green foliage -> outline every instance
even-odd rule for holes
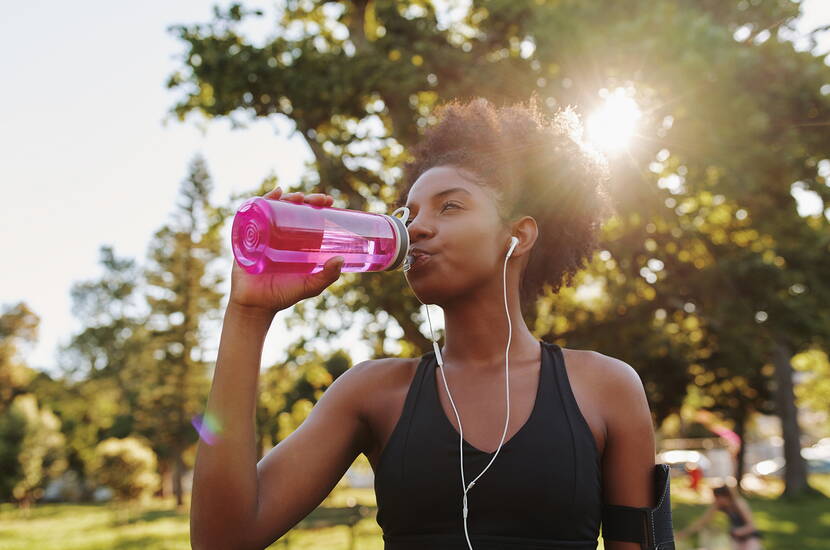
[[[87,475],[98,483],[110,487],[120,501],[130,501],[145,498],[151,495],[158,487],[160,479],[157,473],[157,461],[155,453],[145,442],[133,437],[123,439],[113,438],[106,439],[98,444],[95,449],[94,457],[87,466]]]
[[[34,342],[37,338],[38,327],[40,320],[38,316],[30,310],[25,303],[21,302],[12,306],[4,306],[0,318],[0,413],[7,409],[18,394],[25,393],[27,384],[34,375],[33,371],[23,363],[19,356],[23,347]]]
[[[40,373],[29,386],[32,392],[58,415],[61,421],[61,430],[66,440],[66,452],[69,467],[79,473],[85,472],[85,465],[93,458],[95,447],[100,441],[109,437],[125,437],[131,433],[131,422],[127,421],[130,410],[116,381],[111,378],[99,375],[92,379],[73,381],[60,378],[52,379],[44,373]]]
[[[148,361],[146,321],[137,310],[139,299],[140,270],[133,259],[118,256],[111,246],[105,245],[100,248],[99,261],[102,272],[97,278],[75,283],[71,289],[72,309],[82,329],[72,336],[60,354],[61,378],[53,380],[43,375],[33,381],[33,391],[44,397],[62,419],[68,445],[68,456],[71,467],[78,472],[84,472],[85,464],[91,461],[97,442],[109,437],[125,437],[134,431],[134,418],[141,381],[136,375]]]
[[[824,434],[830,427],[830,361],[826,352],[818,349],[812,349],[804,352],[793,358],[793,368],[802,374],[802,380],[795,388],[798,404],[819,413],[823,413],[825,420],[823,424]]]
[[[305,420],[314,404],[335,379],[351,367],[351,360],[341,349],[324,358],[318,353],[304,351],[305,343],[302,339],[289,348],[289,361],[273,365],[262,372],[259,379],[259,396],[256,412],[257,431],[259,440],[258,448],[262,456],[269,448],[288,436]]]
[[[33,394],[24,394],[16,397],[7,410],[0,415],[0,499],[14,498],[22,505],[27,506],[41,497],[46,483],[61,474],[66,469],[65,450],[65,439],[60,430],[60,420],[46,407],[39,406],[37,399]]]

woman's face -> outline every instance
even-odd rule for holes
[[[410,211],[408,226],[410,246],[430,253],[426,262],[417,264],[405,274],[412,289],[423,303],[442,305],[490,281],[501,264],[509,244],[510,234],[499,218],[493,192],[488,186],[476,183],[477,177],[469,171],[451,166],[438,166],[427,170],[418,178],[409,191],[406,204]]]

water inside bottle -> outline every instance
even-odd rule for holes
[[[270,201],[257,197],[244,202],[234,219],[232,234],[234,255],[241,266],[250,273],[257,274],[266,272],[289,273],[315,273],[322,270],[324,262],[333,256],[344,256],[342,272],[380,271],[389,266],[397,255],[398,245],[392,222],[382,215],[335,208],[293,203],[289,201]]]

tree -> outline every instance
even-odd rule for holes
[[[259,396],[256,412],[259,457],[264,455],[270,447],[285,438],[304,421],[313,405],[330,385],[342,374],[351,367],[351,359],[340,349],[325,357],[316,352],[311,352],[306,349],[306,341],[302,339],[289,347],[287,360],[268,367],[261,375],[259,385]]]
[[[824,415],[824,422],[814,427],[821,433],[827,433],[830,429],[830,361],[827,353],[818,349],[813,349],[802,353],[795,357],[792,362],[794,369],[802,373],[803,380],[796,386],[795,390],[799,406],[807,408]]]
[[[204,160],[197,156],[191,163],[189,175],[182,183],[174,221],[156,232],[149,251],[150,263],[144,272],[149,291],[146,297],[150,312],[147,322],[148,337],[147,344],[153,360],[142,364],[142,371],[131,374],[142,381],[137,398],[136,429],[153,443],[154,449],[162,460],[172,463],[174,490],[178,507],[183,504],[181,479],[184,472],[183,452],[195,442],[197,435],[190,421],[201,411],[208,388],[207,363],[203,356],[203,322],[216,317],[222,296],[218,288],[225,277],[211,271],[212,262],[225,253],[221,240],[220,230],[225,220],[224,212],[210,204],[212,185]]]
[[[345,208],[372,210],[390,204],[407,150],[430,123],[430,108],[448,98],[480,95],[499,103],[526,99],[535,90],[550,109],[575,104],[585,113],[601,102],[600,92],[623,90],[638,102],[642,114],[637,143],[613,163],[612,193],[618,214],[606,230],[604,250],[592,265],[598,275],[581,279],[601,288],[608,298],[590,309],[580,292],[543,297],[527,320],[540,338],[563,339],[625,359],[640,372],[659,419],[679,408],[685,387],[697,376],[692,370],[713,369],[718,380],[759,383],[754,392],[731,392],[742,411],[754,406],[766,390],[775,390],[787,447],[787,494],[807,491],[806,474],[798,449],[800,430],[792,411],[790,356],[813,345],[826,345],[830,331],[830,288],[820,275],[830,270],[830,227],[823,216],[801,216],[792,190],[814,193],[825,205],[830,193],[820,169],[830,145],[823,123],[830,118],[830,101],[823,91],[830,70],[817,55],[796,51],[786,36],[801,7],[792,1],[747,2],[644,0],[623,3],[478,0],[453,21],[441,21],[432,1],[287,1],[275,37],[257,46],[239,32],[240,21],[258,14],[234,3],[206,25],[177,25],[172,29],[188,47],[181,67],[167,83],[184,94],[172,110],[181,120],[194,111],[210,117],[290,117],[316,157],[314,172],[300,183],[336,196]],[[345,275],[330,293],[300,309],[306,317],[296,322],[322,322],[321,315],[334,308],[345,322],[341,331],[359,314],[370,316],[377,354],[385,353],[386,325],[400,333],[403,355],[427,352],[419,305],[398,274]],[[735,370],[720,359],[749,338],[754,342],[753,353],[737,362]],[[762,372],[765,364],[775,365],[775,380],[747,377],[747,371]]]
[[[48,403],[61,417],[69,448],[69,463],[73,469],[83,475],[99,441],[109,437],[126,437],[132,433],[141,379],[135,375],[147,361],[147,335],[144,314],[138,310],[139,290],[141,272],[134,259],[118,256],[112,246],[106,245],[100,247],[99,262],[102,268],[101,277],[75,283],[71,289],[72,311],[82,328],[61,351],[60,357],[63,379],[57,380],[39,378],[39,395],[49,395]]]
[[[0,494],[3,498],[14,497],[22,508],[28,508],[42,496],[46,482],[60,475],[67,468],[64,456],[64,438],[60,430],[60,421],[48,408],[39,406],[37,399],[33,394],[22,394],[17,396],[6,411],[0,415],[0,463],[3,467],[0,476]]]
[[[88,499],[92,497],[92,488],[86,477],[89,465],[94,458],[95,448],[101,440],[112,437],[125,437],[132,432],[132,421],[125,413],[128,409],[125,404],[122,390],[112,378],[100,376],[92,379],[73,380],[66,378],[53,378],[45,373],[38,373],[29,385],[30,392],[36,396],[41,405],[52,410],[60,421],[60,429],[63,434],[67,467],[79,475],[81,483],[81,498]]]
[[[114,438],[109,438],[96,445],[94,458],[89,465],[88,476],[103,485],[110,487],[118,500],[126,502],[141,499],[150,495],[155,490],[159,483],[156,457],[151,448],[139,439],[130,437],[122,439]]]
[[[72,311],[84,328],[74,337],[62,352],[64,374],[77,379],[111,377],[122,389],[126,400],[131,396],[122,375],[130,359],[139,348],[140,344],[134,337],[144,323],[144,315],[138,311],[136,301],[141,297],[138,293],[141,272],[134,259],[117,256],[112,245],[103,245],[99,251],[99,262],[103,270],[100,278],[75,283],[71,289]]]
[[[0,317],[0,414],[8,409],[14,399],[19,395],[26,393],[28,384],[34,374],[33,370],[23,363],[20,354],[24,346],[33,344],[36,340],[38,327],[40,320],[38,316],[30,310],[25,303],[21,302],[12,306],[5,306]]]

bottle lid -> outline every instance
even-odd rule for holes
[[[400,207],[394,211],[391,215],[386,215],[392,222],[393,229],[395,230],[397,238],[396,240],[398,244],[394,260],[383,271],[392,271],[402,266],[409,249],[409,237],[407,229],[402,219],[396,216],[399,212],[403,211],[403,220],[407,219],[409,215],[409,207]]]

